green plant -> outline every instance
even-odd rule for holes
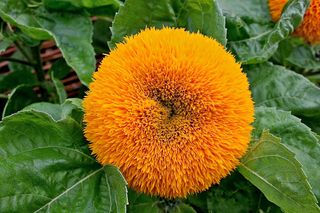
[[[117,0],[80,0],[1,0],[0,5],[0,52],[12,45],[16,46],[16,52],[10,57],[0,56],[0,62],[8,61],[11,72],[0,75],[0,103],[4,103],[0,127],[0,212],[186,212],[320,212],[318,204],[320,197],[320,90],[318,86],[320,82],[319,46],[306,43],[303,39],[292,36],[293,31],[301,22],[310,2],[309,0],[290,0],[277,23],[272,22],[266,0],[258,0],[127,0],[123,3]],[[206,191],[183,199],[168,200],[139,193],[127,188],[125,179],[117,168],[111,165],[101,166],[91,154],[83,134],[83,122],[82,93],[76,98],[68,98],[61,80],[73,69],[80,80],[85,91],[92,79],[92,74],[96,68],[96,55],[107,53],[127,36],[137,33],[146,27],[161,28],[165,26],[180,27],[192,32],[198,32],[215,39],[233,53],[247,74],[255,106],[255,119],[250,147],[236,171]],[[40,53],[42,41],[53,39],[64,57],[56,61],[48,73],[44,71]]]

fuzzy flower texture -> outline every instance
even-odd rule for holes
[[[320,0],[311,0],[311,3],[305,14],[302,22],[299,27],[295,30],[294,34],[305,39],[308,42],[312,44],[316,44],[320,43]],[[286,4],[287,4],[288,0],[269,0],[269,5],[271,17],[272,17],[273,21],[278,21],[281,15],[283,9]]]
[[[254,110],[247,79],[241,68],[232,55],[225,50],[218,42],[199,33],[191,33],[181,29],[166,28],[159,30],[153,28],[145,30],[134,36],[128,37],[104,58],[98,70],[94,75],[94,82],[90,84],[90,90],[84,101],[86,129],[85,134],[90,143],[91,150],[101,164],[112,164],[118,166],[125,177],[129,186],[138,191],[166,198],[184,197],[189,194],[202,191],[217,183],[231,172],[239,163],[239,159],[245,152],[249,143],[252,126]]]

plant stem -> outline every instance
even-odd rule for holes
[[[19,63],[30,66],[34,67],[36,65],[31,63],[30,62],[14,58],[6,57],[0,57],[0,62],[3,61],[10,61]]]
[[[23,47],[19,41],[14,41],[14,43],[16,47],[23,55],[27,60],[31,62],[32,60],[32,58],[28,53]],[[12,27],[8,22],[7,25],[7,26],[9,30],[13,35],[14,33],[14,31]]]
[[[22,46],[20,43],[21,42],[15,41],[14,43],[17,48],[23,55],[28,61],[32,61],[32,58]]]
[[[43,82],[45,80],[45,76],[44,71],[42,67],[42,62],[40,54],[40,47],[38,46],[30,48],[32,49],[32,54],[35,61],[36,62],[34,67],[37,75],[38,80],[41,82]]]
[[[42,67],[42,62],[40,52],[40,45],[36,46],[31,48],[32,52],[33,59],[34,59],[36,63],[35,63],[34,67],[37,77],[37,78],[40,83],[40,85],[44,85],[43,84],[45,80],[45,73]],[[43,98],[47,98],[48,96],[48,94],[46,90],[43,86],[40,86],[40,91]]]

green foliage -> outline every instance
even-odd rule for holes
[[[246,39],[238,41],[233,41],[228,43],[231,50],[238,58],[242,62],[246,64],[253,64],[262,62],[268,60],[277,50],[279,42],[283,40],[291,34],[295,28],[299,25],[310,2],[309,0],[291,0],[289,2],[284,10],[280,19],[272,29],[256,36]],[[236,8],[234,12],[244,16],[247,10],[248,12],[248,8],[241,10],[243,7],[238,7],[239,3],[235,3],[231,8]],[[254,19],[254,14],[259,14],[254,10],[250,13],[248,15],[252,14]],[[261,10],[263,6],[255,6],[252,8],[257,8]],[[265,10],[262,14],[264,14],[269,10],[264,6]],[[256,3],[253,0],[252,3],[248,3],[249,5]],[[265,5],[267,3],[259,4],[259,5]],[[232,6],[228,5],[229,9]]]
[[[95,1],[87,0],[76,0],[78,1],[70,0],[43,0],[44,7],[49,10],[66,11],[77,11],[85,9],[101,7],[105,6],[109,6],[111,5],[117,8],[121,5],[121,2],[117,0],[99,0]]]
[[[253,185],[243,177],[236,171],[221,181],[220,184],[212,187],[208,190],[198,195],[189,196],[187,202],[196,208],[198,212],[230,212],[234,213],[255,212],[281,212],[279,208],[273,204],[266,200],[263,194]]]
[[[45,113],[38,112],[30,110],[18,113],[3,120],[0,125],[0,181],[7,184],[0,184],[0,204],[2,212],[59,212],[63,211],[86,212],[117,212],[125,212],[125,207],[127,203],[126,190],[126,183],[121,174],[115,167],[109,165],[102,167],[98,164],[94,158],[89,155],[89,151],[83,138],[81,126],[74,120],[70,117],[55,121]]]
[[[301,71],[309,70],[313,71],[318,70],[320,69],[320,62],[318,59],[317,60],[315,47],[309,45],[299,38],[289,38],[280,42],[279,47],[277,51],[273,56],[272,59],[277,63],[279,63],[297,70],[297,71]]]
[[[70,72],[70,68],[66,63],[64,60],[60,59],[54,63],[50,71],[50,77],[53,83],[55,90],[56,93],[58,97],[58,101],[59,103],[63,103],[66,99],[67,98],[67,94],[64,88],[64,84],[59,80],[62,79]]]
[[[32,110],[41,112],[45,113],[49,115],[56,121],[60,121],[66,119],[67,117],[71,117],[81,125],[82,125],[83,112],[81,104],[82,104],[82,100],[80,99],[68,99],[62,104],[54,104],[46,102],[35,103],[30,105],[29,105],[22,110],[24,111],[28,111]]]
[[[261,190],[269,200],[280,206],[283,211],[292,213],[297,212],[297,213],[306,211],[309,212],[319,212],[320,210],[316,203],[317,203],[316,199],[313,194],[310,186],[307,181],[304,173],[299,162],[295,158],[293,153],[288,150],[285,146],[280,143],[280,139],[266,131],[262,133],[260,140],[252,145],[248,152],[243,158],[239,167],[239,172],[247,179]]]
[[[314,165],[320,165],[320,155],[317,154],[320,153],[320,141],[310,129],[305,125],[301,123],[299,119],[292,115],[288,112],[265,107],[258,107],[255,112],[256,118],[254,125],[255,129],[253,133],[253,138],[258,138],[258,137],[264,129],[269,129],[272,134],[281,138],[281,143],[285,145],[290,151],[294,153],[296,158],[302,166],[303,169],[308,178],[308,180],[312,187],[313,191],[320,201],[320,188],[319,184],[320,174],[320,170]]]
[[[112,34],[111,40],[109,43],[109,48],[114,48],[116,43],[123,41],[123,37],[135,34],[147,27],[161,28],[165,26],[176,27],[182,27],[192,32],[196,32],[198,31],[206,35],[214,38],[223,44],[226,44],[226,39],[225,18],[224,18],[217,2],[212,0],[195,0],[187,1],[155,0],[149,1],[147,5],[144,0],[127,0],[124,5],[120,8],[118,13],[115,17],[111,30]]]
[[[92,24],[87,14],[83,12],[73,13],[69,13],[49,12],[43,6],[35,7],[31,7],[26,1],[5,0],[0,2],[0,17],[6,21],[20,28],[25,33],[31,37],[37,39],[49,39],[52,37],[56,42],[68,64],[76,71],[83,84],[88,85],[91,81],[91,76],[95,69],[95,61],[93,48],[91,44],[92,30]]]
[[[309,117],[320,115],[320,88],[317,87],[307,79],[301,75],[289,70],[284,67],[269,63],[265,63],[246,68],[254,101],[257,106],[278,107],[277,108],[290,111],[294,114]]]
[[[271,19],[267,0],[125,0],[0,0],[0,65],[10,69],[0,73],[0,110],[2,114],[0,124],[0,206],[0,212],[104,212],[161,213],[228,212],[233,213],[256,212],[264,213],[293,212],[320,212],[316,199],[320,200],[320,88],[320,45],[310,45],[301,38],[290,36],[302,20],[311,0],[289,0],[279,21],[275,24]],[[101,166],[91,153],[83,134],[83,117],[82,100],[96,68],[96,55],[99,60],[127,36],[135,34],[148,27],[162,28],[166,26],[180,28],[193,32],[198,32],[217,40],[242,63],[250,84],[250,88],[255,105],[255,122],[250,145],[238,168],[220,182],[204,192],[173,200],[149,196],[126,188],[126,182],[119,169],[110,165]],[[52,38],[62,53],[62,58],[55,60],[51,67],[44,69],[45,64],[40,51],[43,42]],[[71,70],[75,71],[82,84],[78,95],[69,96],[62,81],[69,75]],[[11,46],[15,48],[15,53],[2,55]]]
[[[29,104],[41,101],[41,100],[37,95],[34,90],[34,87],[29,85],[24,85],[22,84],[17,87],[13,90],[12,91],[8,97],[8,101],[7,101],[3,111],[2,118],[6,116],[10,115],[22,109]]]

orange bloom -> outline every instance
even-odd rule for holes
[[[161,30],[147,29],[136,35],[126,38],[124,43],[119,44],[109,55],[104,58],[98,70],[94,75],[94,82],[90,84],[90,90],[84,101],[85,117],[86,126],[85,133],[93,153],[101,164],[113,164],[119,167],[126,179],[130,187],[138,191],[167,198],[184,197],[191,193],[203,191],[229,174],[239,163],[239,158],[245,153],[250,139],[251,125],[253,121],[253,106],[246,76],[242,73],[241,68],[232,55],[225,50],[219,43],[212,39],[198,33],[190,33],[181,29],[165,28]]]
[[[320,0],[311,0],[311,3],[304,16],[303,22],[300,25],[295,31],[295,35],[302,37],[308,42],[315,44],[320,42]],[[281,15],[282,11],[288,0],[269,0],[269,3],[270,13],[272,17],[273,21],[278,21]]]

